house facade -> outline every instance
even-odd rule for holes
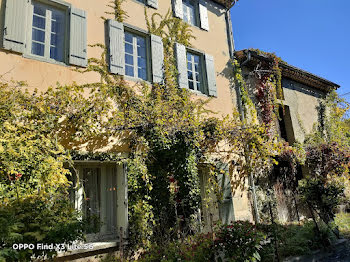
[[[73,82],[80,84],[96,82],[100,76],[93,72],[82,74],[72,70],[77,67],[82,68],[87,66],[87,58],[100,57],[100,50],[89,46],[98,43],[106,45],[108,52],[107,60],[111,74],[123,75],[131,83],[145,81],[149,83],[162,81],[163,55],[162,41],[159,37],[148,33],[145,15],[145,8],[150,18],[155,12],[165,16],[169,10],[173,15],[189,24],[194,37],[191,48],[175,43],[176,61],[179,74],[178,80],[180,87],[192,90],[193,96],[199,98],[212,98],[207,107],[221,115],[231,114],[233,110],[239,108],[239,99],[232,83],[232,69],[230,59],[234,58],[234,45],[229,10],[231,1],[221,0],[127,0],[121,5],[127,16],[123,23],[117,22],[111,14],[106,14],[110,0],[89,1],[81,0],[0,0],[1,29],[0,40],[0,74],[4,79],[27,80],[29,90],[37,89],[43,91],[59,82],[61,84],[69,84]],[[128,219],[126,167],[113,162],[89,161],[76,161],[76,167],[83,179],[82,187],[75,192],[72,197],[77,209],[81,209],[87,216],[98,213],[103,223],[99,233],[89,235],[88,239],[93,242],[114,240],[127,235]],[[317,107],[320,99],[336,85],[328,81],[286,64],[283,68],[283,86],[285,101],[290,113],[284,123],[284,136],[290,142],[304,138],[303,130],[310,132],[317,119]],[[233,195],[227,194],[225,202],[214,218],[229,222],[233,220],[252,220],[252,205],[247,192]],[[248,73],[261,57],[257,56],[246,63],[243,72]],[[242,62],[248,59],[248,53],[243,51],[236,53],[236,57]],[[105,242],[96,248],[106,249],[114,246]],[[83,204],[84,193],[92,200],[87,204]],[[223,178],[222,184],[229,187],[230,183]],[[299,126],[301,118],[304,127]]]
[[[231,92],[230,80],[226,71],[234,50],[229,8],[230,1],[216,0],[169,0],[165,1],[153,0],[127,0],[122,3],[122,8],[128,15],[123,23],[117,22],[109,12],[109,0],[96,1],[76,0],[0,0],[1,14],[0,26],[1,30],[0,39],[0,75],[7,80],[27,80],[29,92],[35,90],[44,91],[50,86],[55,86],[58,81],[62,85],[74,82],[78,84],[91,83],[99,80],[99,75],[93,72],[82,74],[72,69],[86,67],[88,58],[100,56],[100,50],[89,46],[98,43],[105,44],[108,49],[108,62],[110,73],[122,75],[131,83],[145,81],[149,83],[162,81],[163,51],[162,41],[159,37],[148,33],[145,14],[145,8],[150,18],[155,12],[165,16],[169,10],[172,15],[188,23],[194,36],[191,48],[175,43],[176,59],[180,87],[192,90],[193,96],[200,99],[212,97],[208,107],[222,115],[231,114],[235,106],[235,93]],[[78,161],[74,162],[82,180],[81,187],[71,195],[76,207],[89,217],[98,214],[103,224],[98,234],[88,234],[88,240],[94,242],[114,240],[127,235],[128,219],[126,167],[112,162],[90,161]],[[247,195],[237,197],[232,201],[230,193],[225,204],[229,212],[226,222],[236,219],[251,219]],[[100,248],[109,248],[109,244],[105,242]],[[87,203],[83,204],[83,198],[90,198]],[[217,214],[215,219],[219,219],[221,214]],[[229,180],[223,182],[229,186]],[[235,209],[233,202],[237,202]]]

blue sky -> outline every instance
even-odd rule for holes
[[[233,31],[236,51],[247,48],[257,48],[269,52],[275,52],[277,55],[290,64],[325,78],[342,86],[338,90],[338,94],[344,94],[350,91],[350,0],[240,0],[231,10],[231,15],[233,26]],[[350,102],[350,94],[343,97]]]

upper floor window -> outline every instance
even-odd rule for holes
[[[209,22],[208,15],[207,0],[172,0],[174,15],[174,16],[184,20],[186,22],[192,25],[197,26],[207,31],[209,31]]]
[[[187,65],[188,79],[189,89],[201,92],[201,93],[205,93],[203,83],[203,77],[202,73],[203,71],[202,69],[201,56],[198,55],[190,52],[187,52]]]
[[[129,32],[125,32],[124,42],[125,44],[125,74],[129,76],[139,78],[144,80],[148,80],[147,59],[147,53],[146,38]]]
[[[216,72],[214,62],[214,57],[210,55],[194,49],[188,48],[181,44],[175,42],[175,50],[176,62],[178,73],[178,81],[179,87],[192,90],[206,95],[213,96],[217,97]]]
[[[155,83],[163,83],[163,59],[164,55],[163,42],[161,36],[151,35],[144,31],[131,26],[124,26],[124,24],[113,20],[107,20],[108,35],[107,42],[109,66],[109,71],[114,74],[124,75],[148,81],[152,81]]]
[[[183,0],[182,4],[183,6],[183,20],[188,23],[192,25],[197,26],[198,24],[197,19],[198,21],[197,14],[197,6],[193,0]]]
[[[31,35],[30,39],[29,44],[31,50],[31,54],[44,57],[48,59],[52,59],[58,61],[63,62],[65,57],[65,51],[66,23],[66,14],[64,10],[59,9],[39,3],[33,1],[32,26]]]
[[[85,11],[74,7],[69,3],[59,0],[35,0],[29,1],[27,0],[5,1],[5,14],[2,46],[6,49],[15,52],[20,53],[29,58],[33,58],[52,63],[68,63],[73,65],[85,67],[87,64],[87,17]]]

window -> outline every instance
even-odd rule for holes
[[[107,23],[108,36],[107,41],[109,69],[110,73],[115,74],[124,75],[148,81],[152,81],[155,83],[162,83],[163,81],[164,50],[163,45],[162,38],[153,34],[149,34],[141,29],[112,20],[108,20]]]
[[[32,27],[30,40],[29,42],[30,54],[44,57],[48,59],[52,59],[60,62],[64,62],[65,55],[66,21],[66,14],[64,10],[62,10],[36,2],[33,2],[32,7],[33,5],[32,22],[31,27]]]
[[[188,23],[192,25],[196,26],[198,25],[197,18],[197,6],[194,2],[193,0],[184,0],[182,1],[183,9],[183,20]]]
[[[13,52],[22,53],[25,57],[53,63],[61,62],[83,67],[87,67],[87,23],[86,12],[71,5],[71,4],[61,0],[28,0],[12,1],[5,1],[5,15],[4,20],[3,41],[3,48]]]
[[[139,78],[144,80],[148,80],[147,59],[148,59],[147,54],[146,38],[129,32],[125,32],[125,36],[124,40],[125,46],[125,74],[129,76]]]
[[[279,125],[280,137],[282,138],[287,142],[292,145],[295,141],[295,137],[293,127],[290,110],[289,106],[285,105],[284,106],[280,105],[279,106],[279,116],[278,121]]]
[[[172,4],[175,18],[176,17],[182,19],[189,24],[195,26],[197,26],[204,30],[209,31],[209,24],[208,13],[207,2],[209,1],[199,0],[172,0]]]
[[[125,235],[127,224],[127,215],[126,182],[122,180],[125,178],[123,168],[121,165],[111,164],[97,164],[86,162],[75,165],[80,178],[79,188],[71,195],[75,202],[75,207],[82,212],[83,216],[87,223],[86,233],[87,233],[87,241],[93,241],[113,239],[117,239],[120,234],[120,230],[122,227]],[[74,187],[77,183],[73,183]]]
[[[202,65],[201,56],[195,54],[190,52],[187,52],[187,71],[188,79],[189,89],[201,92],[201,93],[205,93],[203,84]]]
[[[214,57],[210,55],[197,50],[193,50],[192,48],[187,48],[183,45],[175,42],[175,50],[176,64],[178,72],[177,80],[180,88],[188,89],[208,95],[217,97],[216,72],[214,62]]]

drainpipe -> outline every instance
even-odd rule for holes
[[[256,191],[254,179],[253,175],[250,171],[248,178],[248,181],[252,195],[253,207],[253,216],[255,223],[259,223],[260,218],[259,217],[258,207],[257,202]],[[243,109],[243,104],[241,98],[241,90],[239,86],[238,87],[238,94],[239,100],[238,98],[239,104],[239,105],[241,120],[244,121],[245,117]],[[241,63],[241,68],[251,60],[251,54],[249,50],[248,50],[246,54],[247,57],[246,60]]]
[[[230,9],[227,9],[225,13],[225,17],[227,33],[227,37],[229,49],[230,57],[232,60],[234,57],[234,50],[235,50],[233,34],[232,25],[231,17],[230,13]]]
[[[232,24],[230,12],[230,8],[228,8],[225,13],[226,26],[227,30],[227,36],[230,55],[230,59],[234,59],[234,52],[235,50],[233,34]],[[259,223],[259,215],[258,211],[256,193],[254,179],[252,174],[250,172],[248,179],[249,185],[251,189],[253,201],[253,215],[255,223]],[[241,98],[241,91],[239,85],[238,88],[238,107],[240,115],[241,120],[244,121],[245,118],[243,108],[243,104]],[[247,52],[247,59],[243,62],[241,63],[241,67],[242,67],[251,60],[251,54],[249,50]],[[237,2],[235,1],[233,5],[231,7]]]

